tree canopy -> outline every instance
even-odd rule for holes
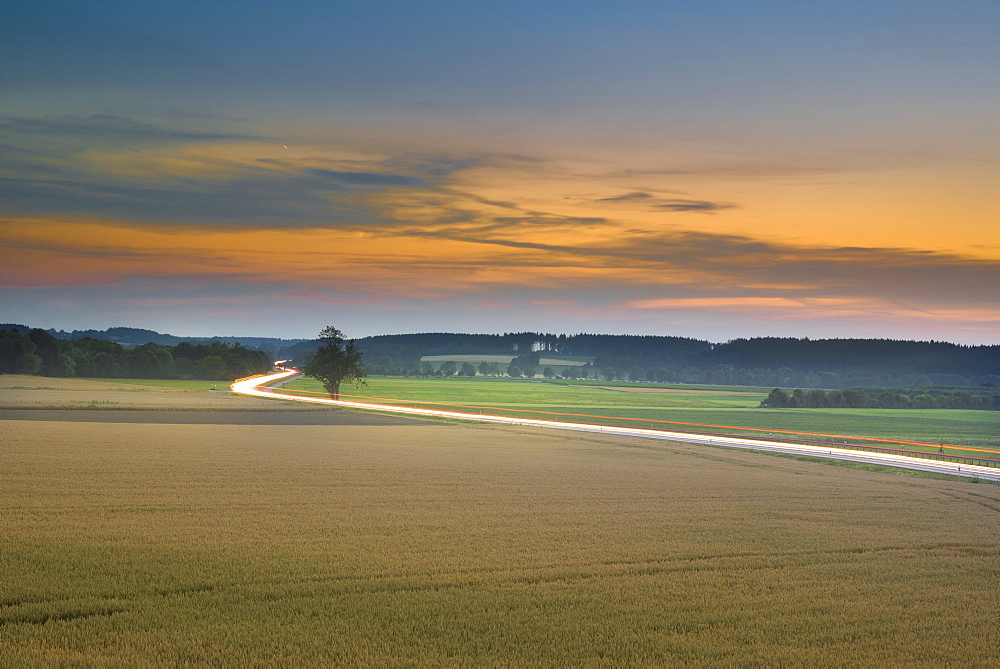
[[[360,363],[362,353],[355,348],[353,340],[345,342],[343,333],[335,327],[329,326],[320,331],[319,339],[321,344],[303,370],[304,375],[313,377],[322,383],[333,399],[338,399],[341,382],[365,385],[364,379],[366,374]]]
[[[763,408],[869,408],[892,409],[960,409],[1000,411],[1000,395],[993,384],[984,384],[978,387],[964,387],[931,386],[902,388],[851,388],[827,391],[820,389],[808,390],[796,389],[790,392],[775,387],[759,405]]]
[[[646,335],[560,335],[532,332],[492,334],[431,333],[375,336],[356,339],[355,345],[364,355],[365,368],[370,375],[443,376],[438,363],[422,365],[422,356],[438,356],[499,355],[516,356],[514,371],[521,375],[526,364],[543,372],[545,367],[528,355],[592,358],[592,367],[575,370],[578,375],[588,372],[588,377],[655,382],[839,389],[858,387],[903,387],[933,385],[978,385],[984,383],[1000,384],[1000,345],[968,346],[944,342],[897,341],[882,339],[824,339],[766,338],[738,339],[719,344],[687,338]],[[307,341],[285,349],[289,358],[305,361],[320,342]],[[477,370],[481,375],[507,374],[505,366],[495,371]]]
[[[73,340],[61,339],[44,330],[36,329],[25,332],[15,329],[0,329],[0,373],[25,374],[40,374],[44,376],[112,378],[205,379],[224,381],[265,371],[270,367],[270,358],[262,351],[216,341],[206,344],[182,342],[173,347],[150,342],[129,349],[115,342],[87,337]]]

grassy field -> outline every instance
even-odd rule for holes
[[[0,389],[37,390],[101,390],[113,388],[136,391],[148,389],[193,390],[227,389],[231,381],[184,380],[170,379],[82,378],[78,377],[64,378],[43,377],[26,375],[0,375]]]
[[[759,402],[768,394],[766,389],[702,386],[660,387],[582,383],[554,383],[535,380],[464,378],[437,379],[374,377],[361,389],[341,389],[346,394],[512,409],[523,409],[631,418],[647,418],[679,422],[871,437],[1000,449],[1000,412],[961,410],[818,409],[759,409]],[[312,379],[300,379],[289,384],[287,388],[315,392],[323,391],[321,385]],[[689,428],[696,430],[779,437],[779,432],[756,432],[710,428]],[[959,454],[964,452],[945,448],[943,452]]]
[[[0,433],[2,547],[0,557],[0,664],[140,666],[154,664],[251,665],[541,665],[647,666],[651,664],[996,666],[1000,659],[996,613],[1000,604],[998,486],[887,475],[738,452],[600,436],[537,432],[521,428],[418,423],[397,427],[160,425],[4,421]]]
[[[213,381],[203,380],[154,379],[121,379],[120,383],[132,386],[160,388],[165,388],[179,390],[195,390],[228,389],[231,382],[230,380]],[[91,379],[89,380],[107,382],[109,379]]]
[[[915,478],[721,449],[513,427],[415,422],[392,425],[274,425],[246,408],[289,409],[298,405],[181,388],[114,381],[2,377],[0,397],[16,404],[34,397],[106,395],[174,401],[177,409],[219,411],[219,402],[236,401],[248,424],[190,424],[0,420],[0,665],[426,665],[854,665],[994,666],[1000,662],[998,540],[999,486],[944,478]],[[579,391],[582,404],[641,409],[653,399],[691,411],[747,411],[758,391],[688,388],[669,393],[509,381],[374,379],[363,391],[447,400],[549,401],[563,407]],[[81,404],[78,413],[94,417],[111,415]]]

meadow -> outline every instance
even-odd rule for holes
[[[147,666],[151,665],[614,666],[676,665],[995,666],[1000,660],[1000,589],[999,486],[961,481],[904,477],[722,449],[499,426],[417,422],[394,426],[169,425],[8,420],[0,423],[0,524],[0,657],[3,665]]]
[[[351,395],[496,408],[503,410],[526,409],[549,412],[646,419],[763,429],[754,431],[595,419],[595,422],[734,434],[765,437],[788,436],[771,430],[785,430],[937,443],[939,448],[906,447],[961,455],[969,452],[946,448],[951,445],[1000,450],[1000,412],[938,409],[759,409],[759,404],[770,389],[738,387],[695,386],[659,386],[597,382],[590,383],[494,378],[430,378],[371,377],[366,386],[354,389],[342,388],[343,396]],[[303,378],[289,383],[287,389],[308,392],[322,392],[322,386],[313,379]],[[549,417],[542,414],[510,413],[527,417]],[[559,420],[585,420],[565,415]],[[984,457],[1000,458],[987,453]]]

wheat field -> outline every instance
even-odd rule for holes
[[[1000,487],[963,481],[914,478],[756,454],[592,435],[536,432],[525,428],[418,423],[389,426],[176,425],[7,420],[0,422],[0,563],[0,663],[122,666],[203,665],[551,666],[746,665],[931,665],[994,666],[1000,661],[997,615],[1000,608]]]
[[[316,407],[285,401],[263,401],[258,398],[250,398],[227,393],[230,382],[96,379],[56,378],[22,375],[0,375],[0,409],[29,410],[61,409],[84,410],[138,410],[169,411],[188,410],[215,411],[317,411]],[[213,385],[217,387],[216,393],[211,391]]]

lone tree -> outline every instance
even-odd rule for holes
[[[329,325],[320,332],[319,338],[322,343],[309,363],[303,368],[303,373],[320,381],[334,400],[339,399],[339,389],[342,382],[365,385],[364,378],[366,374],[360,364],[362,353],[355,349],[353,341],[345,342],[343,332]]]

